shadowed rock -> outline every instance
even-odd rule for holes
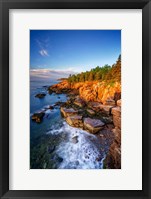
[[[50,105],[49,108],[51,110],[55,109],[54,108],[54,107]]]
[[[91,115],[95,115],[95,112],[91,109],[87,109],[87,112]]]
[[[54,106],[61,106],[65,103],[63,102],[60,101],[56,102]]]
[[[104,105],[115,106],[116,105],[115,100],[111,99],[107,99],[105,103],[104,104]]]
[[[84,107],[86,105],[84,101],[80,98],[78,97],[74,102],[74,104],[80,107]]]
[[[42,98],[46,96],[46,94],[42,93],[40,93],[34,96],[37,98]]]
[[[94,110],[95,111],[99,111],[100,110],[100,106],[103,104],[99,102],[89,102],[88,107]]]
[[[115,92],[114,97],[115,102],[117,102],[120,98],[121,100],[121,92]]]

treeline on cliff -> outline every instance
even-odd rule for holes
[[[89,71],[83,72],[76,75],[71,75],[68,77],[68,81],[71,83],[79,82],[92,81],[97,80],[111,82],[121,82],[121,56],[120,54],[115,64],[112,65],[112,67],[108,65],[103,66],[101,67],[97,66],[97,67],[92,69]]]

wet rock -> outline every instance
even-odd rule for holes
[[[101,130],[104,126],[105,125],[102,121],[97,119],[85,118],[84,121],[84,129],[88,130],[90,133],[96,133]]]
[[[102,117],[102,121],[106,124],[112,124],[113,123],[113,119],[112,116],[107,116],[109,117]]]
[[[63,159],[62,157],[57,157],[56,160],[57,161],[60,163],[64,160]]]
[[[48,88],[48,93],[51,95],[54,91],[52,89]]]
[[[65,103],[63,102],[60,101],[56,102],[54,106],[61,106]]]
[[[44,163],[43,165],[43,169],[46,169],[47,165],[47,163]]]
[[[98,162],[102,160],[102,157],[100,156],[96,158],[97,163]]]
[[[74,143],[74,144],[78,143],[78,136],[74,136],[72,139],[72,143]]]
[[[43,98],[47,95],[43,93],[38,93],[40,94],[36,94],[35,97],[38,98]]]
[[[87,155],[85,155],[85,159],[89,159],[89,156]]]
[[[44,112],[39,112],[41,113],[34,113],[32,116],[32,120],[33,120],[38,123],[40,123],[42,120],[45,114]]]
[[[48,153],[52,153],[55,149],[55,145],[53,146],[49,146],[47,147],[47,151]]]
[[[53,106],[49,106],[49,109],[52,110],[55,108]]]
[[[61,94],[62,92],[60,90],[56,90],[56,94]]]
[[[63,116],[66,117],[70,116],[75,115],[79,112],[78,111],[73,109],[74,108],[70,108],[68,109],[64,107],[63,108],[62,106],[60,110]]]
[[[91,115],[95,115],[95,112],[91,109],[87,109],[87,112]]]
[[[70,116],[66,117],[66,121],[70,126],[82,128],[83,126],[82,116],[78,115],[72,115],[74,116]]]

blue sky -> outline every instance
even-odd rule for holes
[[[30,69],[46,69],[64,71],[70,71],[79,72],[89,70],[97,66],[102,66],[106,64],[113,65],[111,64],[115,63],[118,57],[121,52],[121,30],[30,30]]]

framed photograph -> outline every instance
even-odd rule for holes
[[[138,197],[150,199],[150,172],[149,165],[150,159],[149,134],[150,126],[150,97],[149,93],[150,61],[149,55],[151,34],[150,27],[150,14],[151,4],[149,0],[142,1],[138,0],[105,1],[99,0],[95,2],[91,1],[82,1],[22,0],[1,1],[1,19],[1,65],[0,69],[1,79],[1,117],[0,121],[1,147],[0,153],[1,175],[1,198],[59,198],[63,197],[74,198],[130,198]]]

